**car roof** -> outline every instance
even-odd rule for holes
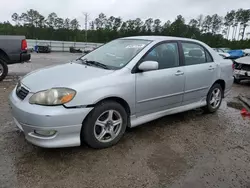
[[[179,37],[165,36],[133,36],[131,37],[126,37],[121,39],[128,39],[147,40],[156,41],[160,42],[158,41],[173,40],[177,40],[190,41],[201,42],[193,39]]]

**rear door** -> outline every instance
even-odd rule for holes
[[[184,63],[185,64],[184,69],[185,74],[186,78],[185,83],[185,89],[183,101],[183,105],[192,104],[190,103],[198,102],[202,100],[205,100],[208,92],[210,88],[215,81],[216,77],[216,71],[217,65],[213,60],[212,56],[211,55],[206,48],[199,44],[194,42],[181,42],[183,51]]]

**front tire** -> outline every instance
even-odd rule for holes
[[[0,81],[1,81],[7,76],[8,72],[8,67],[6,61],[4,61],[4,60],[0,58]]]
[[[219,84],[214,84],[209,91],[207,97],[206,102],[207,100],[207,105],[202,109],[207,113],[212,113],[216,112],[219,108],[221,104],[223,95],[223,91],[221,85]]]
[[[125,132],[128,122],[128,115],[123,106],[116,102],[112,101],[105,101],[100,103],[92,110],[83,123],[81,134],[81,140],[85,142],[88,145],[93,148],[100,149],[110,147],[116,144],[122,137]]]

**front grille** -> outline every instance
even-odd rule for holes
[[[238,70],[250,71],[250,65],[243,64],[237,63],[235,63],[235,69]]]
[[[22,100],[26,99],[25,98],[29,93],[29,91],[23,87],[22,86],[18,86],[16,90],[16,95]]]

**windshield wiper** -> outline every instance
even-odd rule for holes
[[[93,65],[98,67],[102,67],[101,68],[110,70],[110,68],[106,65],[96,61],[86,60],[88,59],[82,59],[80,58],[79,60],[83,61],[81,62],[87,65],[92,65],[93,67]]]
[[[95,61],[86,60],[85,62],[88,64],[98,66],[96,67],[100,67],[104,69],[109,69],[107,70],[111,69],[106,65],[99,62]]]

